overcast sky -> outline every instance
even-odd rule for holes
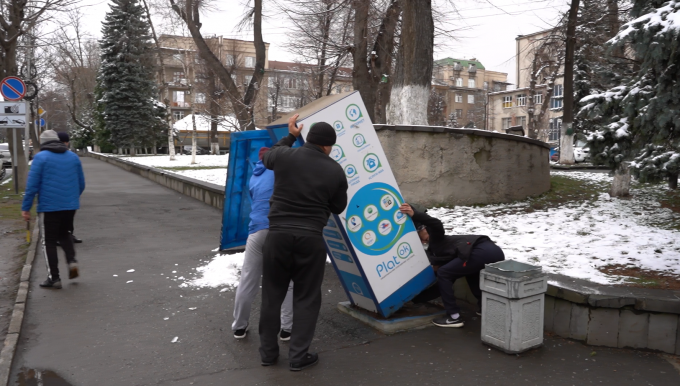
[[[435,59],[450,57],[462,59],[467,58],[477,58],[487,69],[508,73],[508,81],[515,84],[515,39],[517,35],[530,33],[548,28],[554,24],[560,13],[568,9],[566,0],[433,0],[437,3],[452,1],[458,9],[461,17],[453,17],[448,20],[448,28],[460,29],[456,34],[456,40],[445,38],[438,38],[436,42]],[[205,34],[212,33],[228,37],[252,40],[252,31],[238,32],[236,26],[243,12],[245,0],[216,0],[215,5],[218,9],[202,16],[203,25],[202,30]],[[269,60],[294,61],[295,57],[288,53],[283,46],[287,39],[287,23],[285,19],[277,17],[268,0],[264,0],[266,18],[263,22],[263,35],[266,42],[270,43]],[[101,23],[109,7],[108,1],[98,0],[82,0],[82,9],[87,16],[85,19],[86,27],[94,36],[100,36]]]

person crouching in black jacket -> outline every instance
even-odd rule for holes
[[[415,224],[431,265],[435,270],[437,277],[437,283],[417,296],[413,301],[417,303],[434,299],[441,296],[447,315],[433,320],[433,324],[442,327],[463,327],[464,323],[454,295],[453,283],[460,278],[465,277],[472,293],[478,300],[478,314],[481,314],[481,292],[479,284],[480,271],[488,264],[504,260],[505,256],[501,248],[491,241],[489,237],[481,235],[445,235],[444,227],[441,221],[413,208],[410,204],[405,203],[400,206],[400,211],[410,216]]]

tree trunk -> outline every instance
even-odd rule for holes
[[[220,150],[219,146],[218,137],[218,124],[217,120],[219,115],[219,105],[216,100],[217,96],[217,89],[215,84],[214,77],[208,80],[208,87],[209,85],[208,93],[210,96],[210,116],[211,120],[210,139],[210,150],[212,155],[218,155]]]
[[[576,28],[579,4],[581,0],[571,0],[571,6],[568,15],[565,55],[564,78],[564,89],[563,110],[564,108],[562,134],[560,140],[560,164],[575,164],[573,152],[573,134],[574,98],[573,83],[574,57],[576,41]]]
[[[433,67],[434,25],[432,14],[432,0],[402,0],[402,29],[393,85],[390,96],[390,103],[388,110],[387,123],[392,124],[419,125],[428,125],[427,110],[430,91]]]
[[[677,174],[670,174],[668,178],[668,185],[669,189],[674,190],[676,190],[678,186],[678,179],[679,175]]]
[[[353,55],[353,88],[359,92],[366,107],[368,115],[373,122],[375,118],[374,112],[375,100],[375,94],[373,91],[373,83],[367,60],[368,46],[368,39],[367,41],[370,2],[362,0],[354,0],[353,5],[355,18],[354,23],[354,45],[352,53]]]
[[[628,164],[622,162],[614,172],[614,176],[611,188],[609,193],[611,197],[622,197],[629,196],[631,176],[630,175],[630,170]]]

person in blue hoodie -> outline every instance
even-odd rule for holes
[[[29,174],[22,206],[22,215],[26,221],[30,221],[31,217],[30,212],[36,194],[38,198],[37,211],[39,215],[42,238],[42,248],[48,268],[48,277],[40,286],[46,288],[62,289],[58,266],[57,241],[61,245],[65,253],[69,269],[69,279],[73,279],[79,276],[77,263],[75,257],[75,249],[69,229],[76,212],[80,207],[79,198],[85,188],[85,180],[81,163],[78,156],[67,148],[60,140],[56,132],[52,130],[47,130],[40,135],[40,151],[33,159]]]
[[[251,199],[251,208],[249,228],[249,235],[247,239],[244,261],[239,282],[235,296],[234,313],[234,321],[232,325],[232,330],[236,339],[245,338],[247,333],[252,302],[259,291],[263,269],[263,254],[262,249],[269,230],[269,223],[268,216],[270,207],[269,202],[274,186],[274,172],[263,165],[262,158],[269,148],[264,146],[259,152],[259,160],[256,164],[249,183],[249,191]],[[291,281],[285,298],[281,308],[281,329],[278,338],[283,341],[290,341],[293,319],[293,282]]]

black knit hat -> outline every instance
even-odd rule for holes
[[[69,142],[70,140],[69,134],[66,132],[57,132],[58,137],[61,142]]]
[[[321,146],[333,146],[336,142],[336,133],[333,127],[329,124],[325,122],[317,122],[312,125],[307,136],[306,141],[313,144]]]

